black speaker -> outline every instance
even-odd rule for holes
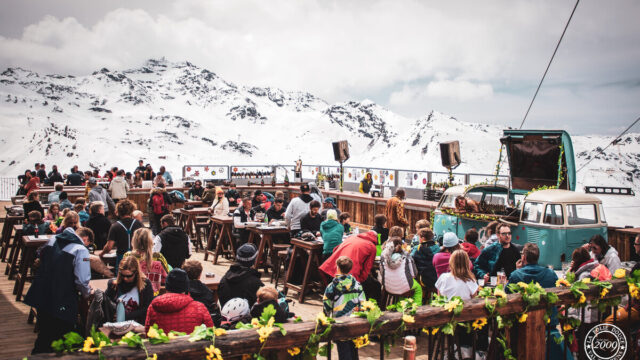
[[[454,168],[458,166],[461,162],[460,154],[459,141],[453,141],[440,143],[441,158],[442,164],[445,168]]]
[[[348,142],[345,140],[341,141],[335,142],[332,143],[333,147],[334,157],[336,161],[340,161],[343,162],[349,159],[349,153]]]

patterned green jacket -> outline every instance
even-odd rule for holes
[[[348,275],[337,275],[327,287],[324,294],[323,301],[323,310],[326,315],[335,318],[350,315],[356,308],[360,306],[360,303],[366,300],[361,284],[351,275],[347,274]]]

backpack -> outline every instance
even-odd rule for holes
[[[172,190],[169,194],[170,197],[173,202],[185,202],[186,200],[186,199],[183,193],[179,191],[175,190],[173,192]]]
[[[157,193],[153,195],[152,201],[152,205],[153,213],[157,215],[162,215],[165,211],[166,206],[165,205],[164,196],[161,194]]]

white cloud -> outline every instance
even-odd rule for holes
[[[47,73],[86,74],[103,67],[120,69],[140,66],[148,58],[164,56],[173,61],[187,60],[216,72],[229,81],[245,85],[265,85],[311,92],[331,102],[381,95],[394,111],[410,115],[427,113],[439,103],[456,100],[459,107],[467,107],[479,100],[496,100],[498,92],[513,92],[512,103],[499,109],[501,117],[518,117],[537,83],[571,9],[572,4],[554,1],[521,1],[499,0],[492,2],[463,1],[453,2],[411,0],[332,1],[242,0],[177,0],[171,9],[119,9],[108,11],[95,23],[80,18],[47,16],[25,28],[20,38],[0,37],[0,67],[19,66]],[[640,47],[636,46],[640,32],[640,22],[635,21],[640,2],[625,0],[612,5],[595,1],[582,1],[545,83],[545,88],[560,84],[580,84],[588,87],[603,83],[639,78]],[[596,101],[574,110],[585,112],[603,104]],[[507,108],[519,109],[517,113],[504,113]]]

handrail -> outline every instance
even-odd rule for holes
[[[255,330],[235,330],[216,338],[216,345],[221,351],[224,358],[257,352],[262,345]],[[264,351],[288,349],[294,346],[303,347],[316,327],[314,320],[300,323],[288,323],[284,325],[287,332],[286,337],[275,331],[267,341],[264,347]],[[175,339],[168,344],[147,345],[150,354],[157,354],[159,358],[201,359],[205,357],[206,341],[190,342],[186,336]],[[451,313],[441,307],[420,306],[415,315],[415,323],[406,323],[407,330],[442,326],[451,320]],[[332,341],[351,339],[368,333],[370,327],[366,319],[349,317],[336,319],[340,322],[333,324],[330,336]],[[484,300],[477,298],[465,302],[463,311],[455,320],[461,322],[470,321],[487,316]],[[118,346],[103,349],[102,354],[108,359],[145,359],[144,351]],[[392,333],[402,324],[402,314],[398,312],[385,312],[378,321],[388,321],[372,333],[384,335]],[[526,305],[520,294],[510,294],[506,305],[498,308],[497,312],[501,315],[517,314],[524,311]],[[31,355],[29,359],[94,359],[97,355],[84,353],[74,353],[63,356],[52,354]],[[578,301],[568,288],[554,288],[548,291],[555,293],[559,299],[555,306],[574,304]],[[612,286],[606,298],[612,298],[628,294],[628,285],[624,279],[611,280]],[[600,298],[600,292],[597,286],[590,285],[588,290],[583,291],[587,301]],[[535,307],[529,307],[528,311],[546,309],[546,304],[542,303]]]

